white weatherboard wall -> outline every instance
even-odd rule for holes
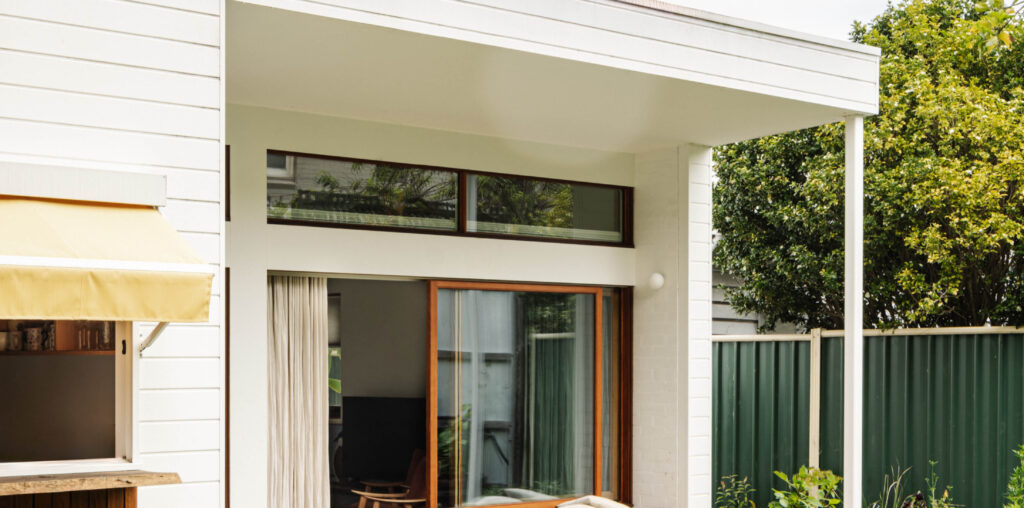
[[[166,175],[167,203],[160,211],[203,258],[218,269],[213,286],[209,324],[171,325],[135,366],[138,370],[136,468],[180,473],[183,485],[140,488],[138,497],[141,508],[180,507],[204,508],[222,506],[223,379],[221,313],[222,276],[222,105],[221,0],[146,0],[142,3],[116,0],[0,0],[0,161]],[[136,323],[136,346],[153,324]]]

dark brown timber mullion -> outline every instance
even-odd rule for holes
[[[634,189],[631,187],[622,187],[623,202],[622,207],[623,219],[622,230],[622,244],[628,246],[634,246],[634,219],[633,215],[634,207]]]
[[[457,229],[458,232],[463,234],[467,233],[468,207],[467,199],[468,193],[468,179],[465,171],[458,171],[458,195],[457,204],[458,208]]]
[[[230,186],[231,182],[230,161],[230,145],[225,145],[225,169],[224,182],[225,195],[224,197],[225,221],[230,222],[231,220],[231,201],[230,197],[231,193]]]
[[[620,307],[620,328],[619,333],[620,341],[619,348],[620,374],[619,379],[620,401],[618,411],[619,423],[619,501],[628,505],[632,505],[632,467],[633,460],[632,433],[633,411],[633,295],[634,291],[632,287],[626,287],[621,290]]]

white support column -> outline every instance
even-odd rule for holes
[[[713,504],[711,441],[712,383],[711,306],[711,148],[703,146],[684,145],[637,155],[635,188],[636,287],[634,303],[634,504],[647,508],[710,508]],[[663,286],[654,289],[648,282],[653,272],[664,276]]]
[[[711,337],[712,327],[712,150],[709,146],[687,145],[688,193],[686,206],[687,240],[686,264],[687,280],[686,346],[685,353],[688,366],[686,383],[679,388],[688,398],[685,428],[688,442],[687,453],[687,508],[711,508],[713,503],[712,453],[712,379],[713,359]]]
[[[636,155],[635,200],[636,287],[634,295],[633,462],[633,503],[646,508],[673,508],[685,506],[688,484],[686,469],[688,457],[686,419],[687,392],[679,389],[688,382],[686,355],[686,301],[687,287],[686,258],[688,173],[681,148],[672,148]],[[660,288],[652,287],[648,282],[653,273],[660,273],[665,280]]]
[[[863,378],[864,374],[863,307],[863,215],[864,129],[862,116],[848,116],[845,120],[845,227],[844,334],[844,431],[843,440],[844,460],[843,505],[851,507],[862,506],[863,418]]]

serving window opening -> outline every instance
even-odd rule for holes
[[[10,469],[45,461],[77,461],[95,459],[128,459],[130,384],[127,324],[109,321],[31,320],[9,320],[0,320],[0,407],[5,408],[0,414],[0,469]]]

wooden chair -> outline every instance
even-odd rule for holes
[[[381,493],[367,492],[353,490],[352,492],[360,497],[357,508],[408,508],[425,507],[427,490],[426,477],[426,457],[421,451],[415,464],[411,465],[407,488],[404,492]]]
[[[389,494],[400,493],[404,494],[409,491],[415,473],[419,463],[425,456],[424,450],[418,449],[414,451],[409,463],[406,476],[404,481],[384,481],[358,480],[363,486],[363,492],[372,493],[385,493]]]

